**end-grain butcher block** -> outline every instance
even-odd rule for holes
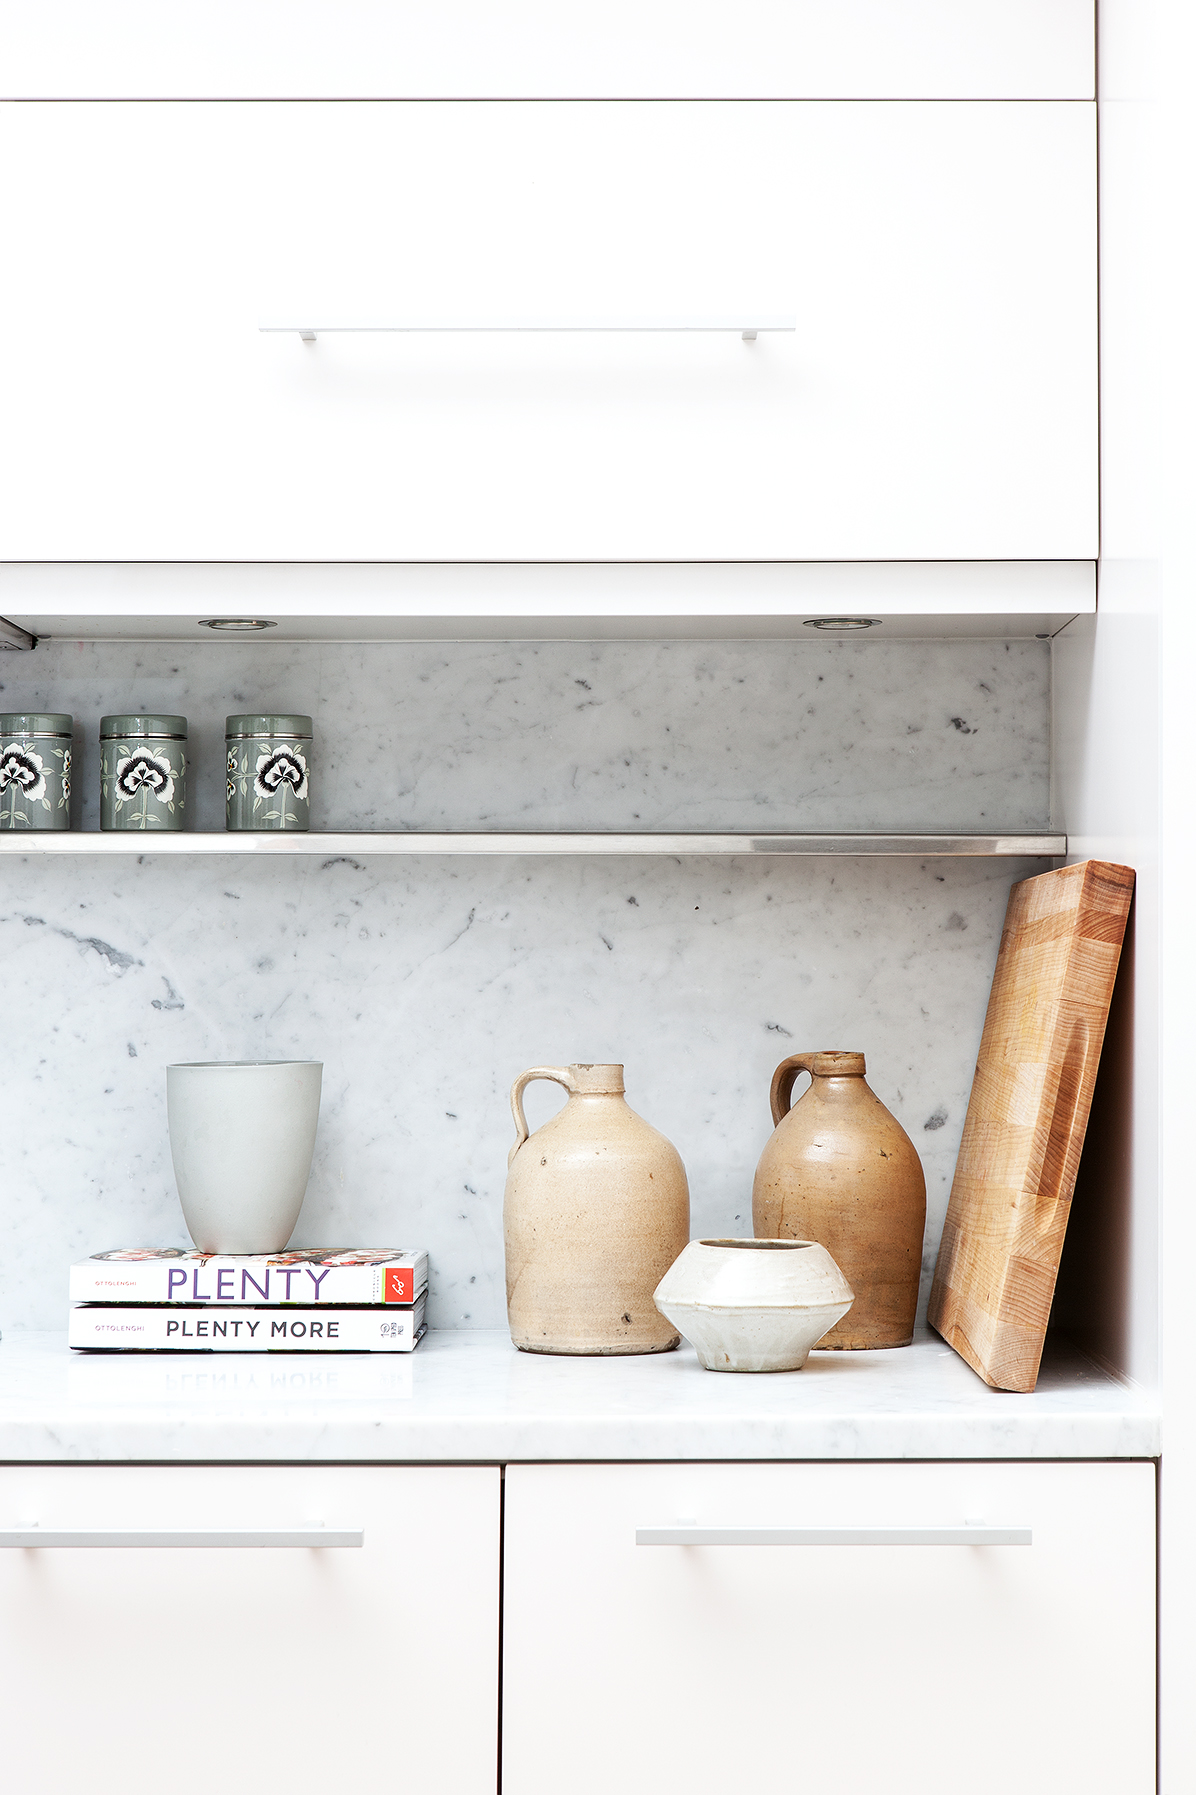
[[[1019,882],[1011,892],[929,1306],[929,1322],[992,1388],[1029,1392],[1035,1385],[1134,883],[1132,868],[1091,860]]]

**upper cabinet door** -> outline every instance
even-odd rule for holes
[[[0,58],[4,95],[27,98],[531,97],[1078,98],[1094,98],[1095,0],[737,0],[733,10],[720,0],[455,0],[204,0],[203,6],[164,6],[161,0],[41,0],[0,8]]]
[[[1084,559],[1096,554],[1095,115],[1085,103],[630,102],[74,103],[0,106],[7,275],[0,298],[6,354],[0,385],[0,558],[14,560],[721,560]],[[651,331],[278,335],[258,326],[752,322],[789,316],[790,333]]]

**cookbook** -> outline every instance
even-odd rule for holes
[[[411,1352],[427,1329],[424,1319],[426,1299],[423,1295],[409,1308],[322,1306],[319,1314],[268,1307],[229,1306],[183,1307],[178,1305],[84,1304],[70,1310],[67,1346],[79,1351],[294,1352]]]
[[[428,1283],[428,1254],[422,1249],[301,1249],[261,1255],[204,1254],[193,1250],[132,1248],[107,1250],[70,1266],[69,1295],[71,1302],[281,1305],[365,1304],[411,1306]]]

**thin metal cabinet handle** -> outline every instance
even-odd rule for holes
[[[636,1528],[636,1546],[893,1546],[897,1545],[1029,1546],[1033,1543],[1031,1528],[974,1526],[915,1528],[737,1528],[682,1526]]]
[[[482,320],[448,323],[425,320],[391,324],[259,324],[260,334],[298,334],[304,342],[314,343],[319,335],[334,334],[546,334],[739,333],[745,342],[754,342],[760,332],[795,334],[798,320],[792,315],[755,315],[743,313],[736,317],[692,317],[619,319],[547,319],[502,323]]]
[[[269,1548],[274,1547],[357,1548],[364,1547],[364,1529],[299,1528],[291,1529],[214,1529],[192,1530],[149,1529],[57,1529],[25,1527],[0,1530],[0,1548],[29,1549],[92,1548]]]

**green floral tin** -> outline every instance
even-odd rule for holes
[[[0,828],[16,830],[68,830],[70,825],[71,768],[74,721],[72,715],[56,713],[0,713]]]
[[[309,771],[313,734],[312,720],[309,716],[273,714],[238,714],[226,719],[226,828],[231,831],[308,830],[310,808]]]
[[[184,717],[138,713],[102,717],[100,732],[101,766],[101,830],[181,831],[184,827],[187,723]]]

